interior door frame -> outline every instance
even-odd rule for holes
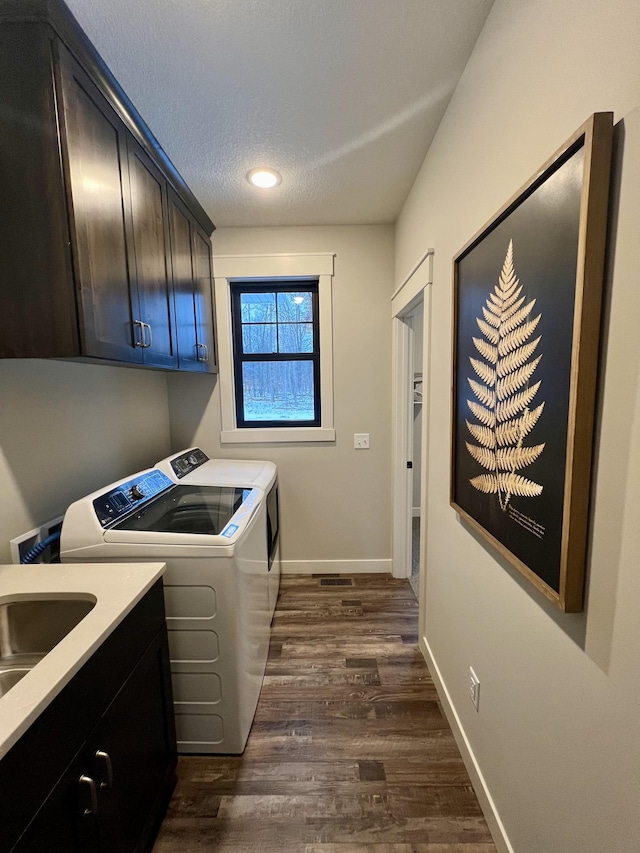
[[[422,511],[420,541],[421,572],[423,567],[426,532],[427,431],[429,394],[428,379],[430,344],[431,294],[434,250],[429,249],[391,296],[392,336],[392,394],[393,416],[392,433],[393,473],[392,573],[395,578],[408,578],[411,574],[412,519],[413,515],[412,478],[417,474],[420,478]],[[409,473],[407,462],[412,461],[412,383],[414,370],[421,367],[423,376],[422,448],[420,470]],[[423,361],[422,366],[414,365],[413,332],[409,318],[421,301],[423,305]]]

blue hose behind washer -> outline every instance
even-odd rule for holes
[[[59,530],[48,536],[43,540],[34,546],[22,557],[21,562],[23,564],[30,564],[35,563],[38,557],[53,543],[60,539],[61,531]]]

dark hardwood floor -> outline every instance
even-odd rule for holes
[[[268,668],[251,733],[243,756],[181,757],[178,768],[179,781],[153,852],[288,853],[496,853],[491,837],[417,643],[418,605],[408,582],[383,575],[344,576],[284,576],[273,624]]]

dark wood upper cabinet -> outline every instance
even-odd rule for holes
[[[216,372],[215,350],[213,334],[212,281],[211,249],[209,241],[177,196],[169,192],[169,216],[173,283],[176,311],[176,321],[179,365],[180,369],[204,372]]]
[[[167,183],[162,174],[138,144],[129,135],[128,140],[128,157],[131,197],[131,214],[134,245],[134,276],[137,288],[138,312],[134,322],[134,333],[139,336],[144,363],[163,367],[178,368],[173,291],[170,275],[170,247],[168,231],[168,210]]]
[[[0,144],[0,183],[6,215],[0,219],[0,357],[95,359],[168,369],[215,370],[210,237],[213,225],[121,88],[61,0],[0,0],[0,114],[3,123]],[[184,222],[171,212],[178,207]]]
[[[196,338],[200,356],[205,371],[212,372],[217,369],[217,362],[214,331],[215,325],[213,296],[211,285],[213,278],[211,245],[208,238],[196,224],[194,231],[194,273],[195,285],[194,289],[196,324]]]
[[[184,208],[173,194],[169,196],[169,215],[173,286],[176,312],[176,322],[177,342],[180,368],[187,370],[200,370],[201,366],[197,356],[195,331],[196,327],[194,299],[193,293],[194,287],[193,259],[192,254],[192,228],[190,218]]]
[[[67,178],[70,231],[75,277],[78,284],[81,334],[83,354],[100,358],[142,362],[142,339],[135,339],[133,323],[139,312],[135,278],[134,245],[128,201],[130,194],[126,130],[115,112],[79,65],[61,45],[57,45],[59,76],[59,102],[63,107],[60,117],[63,122],[63,160]]]

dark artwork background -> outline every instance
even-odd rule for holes
[[[585,149],[580,148],[457,263],[458,299],[455,417],[455,440],[454,501],[555,591],[559,593],[561,548],[574,306],[575,298],[581,191]],[[486,495],[470,485],[469,480],[487,471],[468,453],[465,442],[477,444],[467,428],[465,420],[478,424],[466,401],[475,399],[467,378],[479,380],[469,361],[470,356],[482,360],[471,338],[484,338],[475,321],[498,282],[510,240],[513,240],[513,262],[526,304],[535,297],[536,303],[527,321],[542,313],[539,325],[527,342],[542,337],[531,359],[543,355],[528,384],[542,383],[530,406],[531,410],[544,401],[545,407],[536,425],[524,441],[524,447],[546,443],[545,449],[534,463],[515,472],[543,486],[542,494],[535,497],[511,497],[510,506],[544,528],[543,539],[532,533],[500,508],[498,495]]]

